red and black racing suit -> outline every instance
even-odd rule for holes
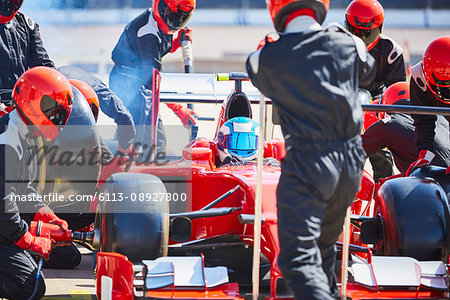
[[[362,136],[363,146],[365,151],[369,155],[387,147],[392,153],[396,167],[403,174],[405,174],[410,165],[417,159],[419,152],[416,146],[416,139],[412,117],[408,114],[395,113],[388,115],[383,119],[374,123],[366,130]],[[433,147],[436,155],[431,164],[445,167],[450,164],[450,146],[448,132],[449,132],[448,123],[443,117],[438,117],[436,129],[436,136],[433,143]],[[410,105],[409,99],[407,100],[400,100],[394,103],[396,105]]]
[[[295,294],[296,299],[333,299],[337,295],[336,278],[334,270],[336,254],[335,243],[341,232],[347,207],[351,204],[359,187],[366,154],[361,146],[362,109],[357,97],[359,84],[371,82],[375,74],[373,57],[368,54],[362,41],[339,27],[323,28],[310,17],[302,16],[292,20],[276,42],[268,43],[258,52],[251,54],[247,62],[247,69],[253,84],[264,94],[271,99],[278,110],[287,153],[281,164],[282,171],[277,190],[278,230],[281,251],[278,262],[284,277]]]
[[[448,107],[450,108],[450,103],[445,103],[437,99],[436,97],[428,87],[426,81],[423,71],[422,62],[420,62],[411,68],[411,73],[410,90],[411,104],[421,106]],[[416,144],[419,151],[424,150],[428,150],[432,152],[436,155],[437,150],[434,146],[436,122],[438,116],[434,115],[413,115],[416,137]],[[446,120],[450,122],[450,116],[445,116]]]
[[[403,50],[400,45],[399,45],[392,39],[381,33],[378,43],[368,52],[374,57],[376,66],[376,74],[374,80],[369,84],[364,86],[371,94],[374,99],[379,98],[383,93],[385,89],[394,83],[402,81],[406,81],[406,72],[404,63]]]
[[[406,74],[403,53],[403,49],[392,39],[381,33],[378,43],[368,52],[375,58],[376,66],[376,72],[375,79],[368,85],[363,87],[371,93],[371,94],[374,99],[381,97],[385,89],[394,83],[402,81],[406,81]],[[393,167],[392,154],[384,149],[379,149],[378,151],[368,156],[372,166],[374,179],[377,183],[378,179],[393,175]]]
[[[28,69],[37,66],[43,66],[54,67],[53,63],[50,59],[44,47],[40,36],[39,25],[19,11],[14,18],[9,22],[5,24],[0,24],[0,101],[9,105],[11,101],[11,92],[18,78]]]
[[[161,31],[153,17],[151,9],[148,9],[130,22],[125,28],[112,53],[112,58],[114,65],[109,78],[109,84],[111,89],[122,101],[132,115],[135,125],[150,125],[151,108],[152,72],[154,68],[161,70],[162,68],[161,58],[172,50],[172,35],[168,35]],[[158,145],[160,145],[161,149],[165,149],[165,138],[162,124],[160,118],[158,121]],[[142,141],[151,139],[142,137],[141,129],[145,130],[142,126],[137,126],[137,140]],[[147,134],[151,130],[146,130]]]

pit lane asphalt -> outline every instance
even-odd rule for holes
[[[94,275],[93,270],[94,266],[93,259],[93,255],[91,251],[79,245],[78,248],[82,254],[82,260],[79,266],[72,270],[48,269],[43,269],[46,285],[46,293],[44,299],[49,299],[53,300],[62,299],[72,299],[87,300],[96,299]]]

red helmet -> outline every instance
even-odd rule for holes
[[[372,105],[391,105],[400,100],[410,99],[410,86],[408,82],[397,82],[388,87],[383,94],[381,98],[370,103]],[[383,119],[385,116],[385,112],[365,111],[364,114],[363,127],[363,131],[367,130],[368,127],[379,120]]]
[[[353,34],[361,38],[365,43],[368,50],[372,49],[375,46],[379,39],[382,31],[384,19],[384,10],[381,4],[375,0],[353,0],[347,8],[346,13],[345,27]]]
[[[286,21],[290,14],[297,10],[304,9],[311,9],[315,14],[315,18],[318,23],[323,23],[329,8],[330,0],[266,0],[267,7],[271,16],[274,26],[277,31],[282,32],[285,30]]]
[[[426,81],[428,86],[439,101],[449,104],[450,102],[450,36],[443,36],[438,38],[437,38],[431,42],[425,51],[422,62],[423,64],[423,69]]]
[[[379,104],[384,105],[391,105],[400,100],[409,100],[410,98],[410,90],[409,86],[410,86],[408,82],[397,82],[388,87],[383,94],[380,100]],[[385,115],[385,112],[378,112],[378,115],[379,119],[383,119]]]
[[[20,8],[23,2],[23,0],[1,0],[0,3],[0,23],[3,24],[7,23],[12,20],[17,12]]]
[[[70,79],[69,82],[76,88],[81,92],[87,101],[91,109],[95,119],[95,121],[97,121],[99,112],[99,100],[97,95],[93,88],[86,83],[82,81],[74,79]]]
[[[195,9],[196,4],[196,0],[153,0],[152,7],[153,16],[157,23],[159,27],[164,33],[168,34],[172,34],[186,26],[192,15]]]
[[[48,140],[52,140],[58,135],[60,127],[66,124],[72,108],[73,91],[72,87],[66,77],[56,70],[48,67],[39,66],[28,70],[20,76],[14,87],[13,94],[13,101],[20,115],[28,125],[34,125],[41,134]]]

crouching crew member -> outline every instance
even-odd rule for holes
[[[278,260],[283,276],[295,294],[295,299],[335,299],[337,292],[336,278],[334,269],[336,254],[335,243],[341,233],[347,207],[351,205],[359,186],[366,155],[362,147],[360,137],[363,113],[357,97],[359,84],[367,84],[373,80],[375,73],[373,57],[368,54],[363,41],[339,27],[322,28],[321,24],[324,20],[329,7],[329,0],[268,0],[267,5],[276,30],[281,34],[276,42],[267,43],[258,51],[250,55],[247,61],[247,69],[253,84],[265,95],[271,98],[278,110],[287,153],[281,164],[281,175],[277,191],[278,227],[281,253]]]
[[[57,137],[62,126],[66,123],[71,111],[72,105],[73,91],[69,82],[62,74],[55,70],[47,67],[36,67],[27,71],[18,79],[13,91],[13,102],[16,108],[11,113],[0,118],[0,133],[1,168],[0,175],[1,181],[0,242],[0,298],[17,299],[27,299],[32,296],[35,286],[37,266],[29,253],[33,253],[48,259],[53,246],[51,239],[43,237],[35,237],[28,230],[27,222],[32,220],[61,225],[61,230],[68,230],[67,222],[57,217],[52,210],[43,204],[39,199],[32,183],[32,174],[36,174],[37,163],[33,163],[33,159],[30,149],[38,136],[50,141]],[[33,299],[40,299],[45,294],[45,284],[42,275]],[[25,198],[31,201],[16,201],[17,197]]]
[[[364,114],[364,132],[362,136],[363,146],[367,154],[370,155],[386,147],[392,152],[395,164],[398,170],[404,175],[409,167],[417,158],[418,152],[415,140],[415,135],[413,121],[412,117],[408,114],[400,113],[390,113],[366,111]],[[436,134],[433,145],[436,155],[431,164],[444,167],[449,166],[450,160],[450,146],[448,133],[449,129],[448,122],[441,115],[436,122]],[[390,86],[379,100],[371,102],[374,105],[380,104],[385,105],[410,105],[409,82],[399,82]]]
[[[450,36],[443,36],[437,38],[431,42],[425,51],[422,61],[415,65],[411,71],[410,91],[411,101],[411,105],[446,107],[450,107]],[[435,156],[435,149],[433,143],[435,136],[436,121],[437,117],[434,115],[413,115],[416,137],[416,142],[419,152],[419,156],[416,161],[411,164],[406,174],[407,176],[415,169],[420,166],[429,164]],[[446,116],[447,121],[450,121],[450,117]],[[450,173],[450,168],[447,168],[447,173]]]

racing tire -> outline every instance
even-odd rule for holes
[[[166,195],[166,188],[159,178],[150,174],[127,173],[117,173],[110,176],[102,187],[98,197],[98,208],[95,225],[96,229],[95,247],[104,252],[116,252],[127,256],[129,260],[136,263],[146,259],[152,260],[158,257],[167,255],[169,235],[169,206],[166,199],[152,199],[151,196]]]
[[[383,255],[394,256],[407,256],[422,260],[437,260],[448,261],[447,230],[449,219],[449,209],[446,194],[440,185],[430,178],[404,177],[392,179],[383,184],[377,194],[375,206],[375,215],[380,217],[383,230],[383,238],[382,245],[374,249],[381,250]]]
[[[435,166],[429,165],[431,166],[425,166],[414,170],[410,176],[414,177],[427,178],[431,178],[435,180],[443,189],[448,196],[450,193],[450,177],[449,175],[444,172],[446,172],[446,168]]]

